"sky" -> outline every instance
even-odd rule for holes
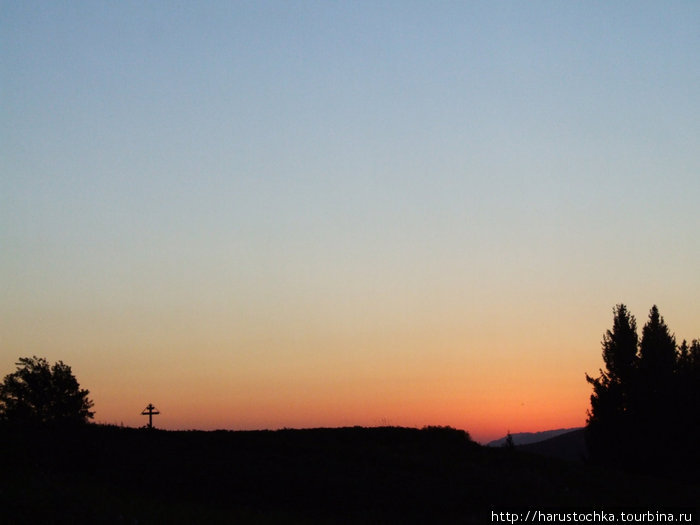
[[[600,344],[616,303],[626,303],[642,326],[655,303],[679,340],[700,337],[700,59],[700,3],[696,2],[61,2],[2,2],[0,12],[0,376],[14,371],[18,357],[35,355],[66,362],[94,401],[97,422],[140,426],[147,422],[140,412],[150,402],[160,409],[154,425],[169,429],[244,429],[362,425],[451,425],[483,441],[514,433],[584,425],[591,391],[584,377],[603,367]]]

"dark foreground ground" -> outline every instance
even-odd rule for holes
[[[352,428],[240,432],[180,432],[134,429],[92,425],[77,430],[24,432],[0,427],[0,523],[475,523],[490,523],[492,510],[576,507],[593,510],[623,507],[654,511],[668,507],[695,508],[700,500],[700,486],[620,473],[582,464],[545,457],[513,449],[483,447],[471,442],[465,432],[442,428]]]

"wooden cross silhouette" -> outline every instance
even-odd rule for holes
[[[151,429],[152,428],[153,428],[152,420],[152,416],[155,415],[159,414],[159,412],[150,402],[147,407],[143,410],[141,414],[144,415],[148,415],[149,417],[149,422],[147,428]]]

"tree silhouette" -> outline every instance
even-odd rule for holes
[[[18,359],[16,372],[6,375],[0,387],[0,419],[17,424],[53,424],[68,425],[85,423],[95,415],[91,409],[94,403],[88,398],[89,390],[81,389],[69,366],[60,361],[51,366],[46,359],[33,356]]]
[[[623,463],[627,460],[634,407],[634,393],[638,363],[637,352],[638,338],[635,318],[623,303],[613,308],[614,318],[612,330],[607,330],[602,340],[603,356],[607,371],[599,370],[600,376],[594,379],[586,373],[586,380],[593,385],[594,392],[591,396],[591,409],[588,414],[586,439],[590,453],[594,458],[608,462]]]
[[[678,438],[677,433],[680,422],[674,382],[674,373],[677,369],[676,341],[655,305],[650,311],[648,320],[643,329],[640,350],[638,394],[639,412],[638,431],[640,431],[639,440],[646,452],[645,463],[658,464],[666,460],[665,456],[674,441]]]
[[[515,444],[511,433],[508,431],[503,447],[510,449],[511,449],[515,448]]]
[[[650,311],[648,322],[644,325],[640,347],[640,371],[644,389],[650,395],[651,399],[658,399],[666,396],[677,362],[675,337],[671,334],[663,318],[659,313],[658,308],[654,305]]]
[[[650,311],[648,321],[643,327],[641,341],[638,340],[635,319],[621,303],[614,308],[613,329],[607,331],[603,339],[603,358],[607,368],[596,379],[586,375],[587,380],[593,387],[586,431],[586,440],[591,458],[595,461],[623,467],[628,469],[687,477],[689,472],[697,472],[700,465],[697,444],[700,440],[700,341],[694,340],[690,346],[685,340],[679,347],[655,304]]]

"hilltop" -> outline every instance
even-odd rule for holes
[[[586,449],[584,433],[585,433],[585,428],[579,428],[555,436],[548,439],[519,446],[519,449],[528,452],[562,459],[570,461],[585,461],[588,457],[588,453]]]
[[[536,432],[523,432],[510,434],[515,445],[526,445],[546,440],[570,432],[581,429],[581,427],[575,427],[573,428],[566,428]],[[507,435],[500,438],[486,443],[486,446],[493,447],[505,446]]]

